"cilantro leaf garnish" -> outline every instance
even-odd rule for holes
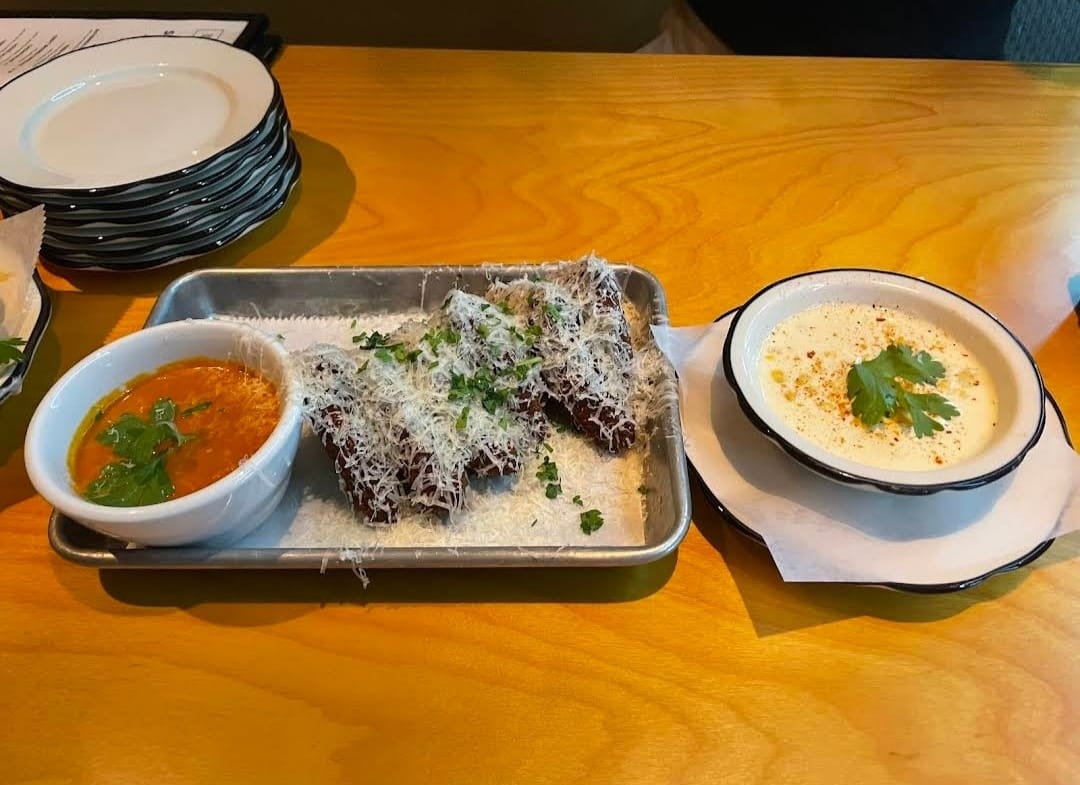
[[[558,465],[547,456],[545,456],[542,463],[538,468],[536,473],[536,477],[543,482],[551,483],[555,483],[559,482]]]
[[[562,489],[559,475],[556,463],[546,455],[536,473],[536,477],[542,482],[546,483],[545,492],[545,496],[549,499],[555,499],[562,493]]]
[[[464,431],[468,423],[469,414],[470,408],[467,406],[461,410],[460,414],[455,423],[455,429],[458,431]]]
[[[19,347],[24,346],[26,342],[23,338],[12,337],[4,340],[0,340],[0,368],[10,363],[21,362],[24,358],[24,354]]]
[[[382,334],[377,331],[369,335],[365,332],[353,337],[353,341],[359,349],[369,350],[374,349],[374,356],[385,362],[396,361],[400,363],[415,362],[422,352],[418,349],[410,349],[403,343],[390,343],[390,336]]]
[[[146,463],[118,461],[105,465],[97,479],[91,482],[84,493],[84,497],[91,502],[107,506],[122,507],[141,506],[159,503],[168,500],[173,494],[175,489],[165,469],[165,455],[161,454]]]
[[[482,407],[490,414],[495,414],[499,407],[505,404],[510,391],[507,389],[493,389],[486,392],[482,400]]]
[[[373,349],[380,347],[387,346],[391,336],[383,334],[378,331],[374,331],[369,335],[366,331],[352,337],[352,342],[357,345],[357,348],[364,349]]]
[[[538,325],[528,325],[524,331],[525,339],[525,344],[530,347],[533,346],[540,337],[542,333],[541,327]]]
[[[513,390],[513,388],[499,386],[493,373],[485,368],[480,368],[472,377],[452,373],[448,395],[449,401],[470,400],[478,400],[484,410],[491,414],[495,414],[500,407],[504,406]]]
[[[433,353],[438,355],[438,348],[441,344],[456,345],[460,343],[461,338],[460,333],[448,328],[441,328],[424,334],[420,341],[429,343]]]
[[[462,374],[452,373],[449,393],[448,398],[452,401],[462,400],[471,396],[471,388],[468,377]]]
[[[543,361],[541,357],[529,357],[516,363],[512,371],[519,381],[524,381],[533,367],[540,365]]]
[[[851,402],[852,413],[867,427],[873,427],[886,418],[893,418],[900,414],[910,421],[917,439],[928,436],[944,429],[938,419],[947,420],[959,415],[959,411],[944,397],[936,393],[915,393],[900,385],[897,380],[901,379],[913,384],[935,385],[945,374],[944,366],[925,351],[916,353],[906,345],[890,345],[873,359],[854,364],[847,374],[847,395]]]
[[[936,431],[942,431],[944,427],[936,418],[947,420],[959,415],[959,411],[946,399],[940,395],[932,393],[915,393],[907,391],[901,391],[900,396],[911,419],[913,429],[917,437],[930,436]]]
[[[572,503],[578,506],[584,506],[584,503],[580,495],[574,495],[572,498]]]
[[[603,526],[604,522],[603,518],[599,510],[595,509],[591,509],[580,513],[580,523],[581,529],[584,533],[589,535]]]
[[[394,359],[400,363],[410,363],[415,362],[421,353],[419,349],[410,350],[403,344],[395,344],[388,348]]]
[[[151,406],[146,420],[130,413],[124,413],[114,423],[97,435],[96,440],[103,445],[111,447],[118,460],[104,466],[96,479],[89,484],[83,494],[89,501],[108,506],[138,506],[163,502],[173,495],[175,489],[164,466],[169,453],[196,437],[180,432],[175,423],[177,413],[175,403],[169,399],[159,399]],[[184,412],[210,407],[210,402],[203,402],[207,405],[197,404]]]
[[[149,417],[145,420],[131,413],[123,413],[117,421],[97,435],[97,441],[106,446],[112,447],[113,451],[118,457],[141,463],[148,463],[159,453],[173,446],[179,446],[195,437],[181,434],[175,423],[176,413],[175,404],[169,399],[159,399],[150,408]]]

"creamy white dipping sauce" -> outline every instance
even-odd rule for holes
[[[911,471],[930,470],[957,463],[979,452],[992,439],[998,420],[998,397],[988,372],[967,348],[933,323],[898,308],[852,303],[828,303],[797,313],[777,325],[764,344],[760,364],[762,387],[772,409],[797,432],[833,454],[868,465]],[[872,359],[891,344],[908,346],[916,352],[926,351],[945,367],[945,376],[935,385],[914,385],[913,392],[938,392],[958,409],[961,415],[941,422],[945,429],[918,439],[910,426],[889,418],[869,429],[852,413],[845,381],[853,364]]]

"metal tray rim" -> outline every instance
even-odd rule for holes
[[[103,569],[262,569],[415,568],[447,568],[628,566],[645,564],[663,558],[675,550],[688,533],[691,516],[689,476],[681,433],[681,421],[677,394],[665,400],[671,420],[665,427],[670,427],[677,438],[669,438],[672,502],[677,517],[668,535],[658,542],[639,546],[532,546],[402,547],[367,549],[315,548],[211,548],[187,547],[144,549],[81,548],[67,537],[63,527],[75,524],[54,510],[50,517],[48,533],[50,545],[61,557],[76,564]],[[271,268],[209,268],[189,272],[173,280],[160,293],[143,326],[159,324],[173,294],[198,279],[259,277],[270,274],[285,277],[350,272],[362,274],[391,275],[404,273],[459,272],[481,269],[506,276],[525,275],[543,265],[524,263],[489,263],[478,265],[452,265]],[[612,264],[615,271],[642,276],[655,303],[651,323],[664,325],[668,320],[667,300],[662,285],[650,271],[634,265]]]

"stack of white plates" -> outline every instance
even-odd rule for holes
[[[50,61],[0,87],[0,210],[13,214],[43,203],[47,217],[42,256],[58,268],[137,270],[166,265],[215,250],[247,233],[283,207],[300,174],[300,160],[292,140],[287,113],[276,81],[258,57],[232,46],[203,38],[141,37],[79,50]]]

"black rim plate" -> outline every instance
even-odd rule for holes
[[[741,410],[754,427],[784,450],[788,455],[814,472],[841,483],[858,487],[873,487],[892,494],[911,496],[924,496],[948,490],[957,491],[978,488],[1007,475],[1017,468],[1041,437],[1045,424],[1045,407],[1040,408],[1039,420],[1032,436],[1020,451],[1008,461],[990,472],[960,481],[934,485],[918,485],[880,480],[843,471],[823,462],[801,450],[778,434],[762,419],[749,403],[734,377],[731,359],[731,348],[734,330],[743,308],[767,292],[784,283],[811,275],[835,272],[869,273],[892,276],[914,281],[935,288],[962,301],[982,313],[1001,329],[1023,352],[1036,378],[1039,390],[1045,397],[1046,391],[1041,374],[1032,355],[1014,333],[992,314],[974,302],[940,285],[906,274],[868,268],[832,268],[788,276],[756,292],[744,305],[737,309],[723,347],[722,362],[725,377],[735,396]]]
[[[61,199],[93,198],[121,194],[133,187],[168,182],[179,177],[198,176],[212,167],[213,163],[228,155],[233,151],[250,143],[264,125],[267,115],[274,111],[281,98],[280,87],[266,65],[262,63],[272,83],[272,94],[266,109],[256,126],[240,139],[215,153],[206,159],[183,169],[131,182],[94,188],[46,188],[21,185],[0,176],[0,189],[7,189],[37,198],[57,196]],[[9,85],[42,68],[47,67],[57,59],[55,57],[26,71],[7,83]],[[59,56],[73,55],[91,49],[109,46],[119,42],[111,41],[78,48]],[[212,42],[235,49],[234,45],[212,39],[199,39]],[[135,38],[169,38],[165,36],[135,36]]]
[[[29,370],[34,355],[38,347],[50,320],[52,307],[48,292],[36,269],[32,277],[33,282],[37,289],[40,297],[41,307],[37,318],[25,345],[22,350],[23,354],[23,359],[17,362],[12,372],[0,385],[0,403],[17,393],[21,388],[21,384]]]
[[[984,573],[964,580],[937,584],[914,584],[899,582],[870,583],[866,582],[834,582],[843,585],[870,586],[881,587],[909,593],[924,594],[943,594],[965,590],[977,586],[993,576],[1010,572],[1032,563],[1044,554],[1054,542],[1054,538],[1039,544],[1022,556]],[[738,532],[765,548],[765,541],[759,533],[728,510],[723,503],[710,489],[688,456],[687,460],[693,475],[707,502]],[[1063,412],[1049,391],[1045,391],[1045,398],[1052,406],[1060,421],[1066,442],[1071,448],[1073,444]],[[717,323],[740,309],[734,307],[712,320]]]
[[[61,254],[50,254],[43,251],[43,257],[50,267],[60,270],[120,272],[139,272],[163,267],[212,252],[228,245],[268,219],[285,206],[301,174],[302,160],[297,151],[294,167],[282,182],[281,186],[267,202],[265,208],[238,227],[232,228],[227,232],[208,241],[188,248],[177,249],[166,254],[124,262],[111,262],[106,258],[91,261],[73,260]]]

